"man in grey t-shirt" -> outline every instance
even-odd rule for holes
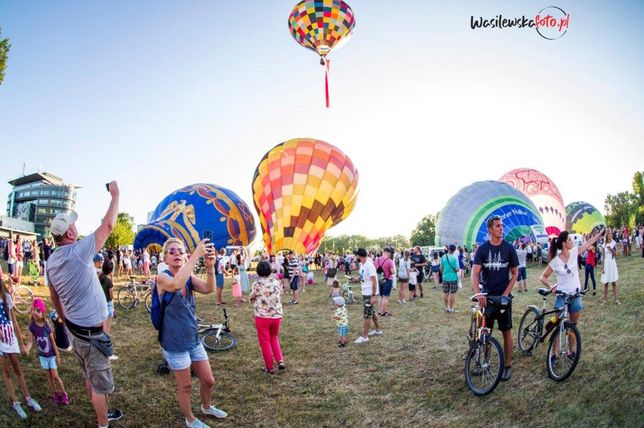
[[[115,226],[119,203],[119,191],[117,183],[113,181],[108,186],[111,202],[99,228],[92,235],[78,241],[78,232],[75,225],[77,213],[60,213],[51,222],[50,231],[57,247],[49,258],[46,271],[52,303],[72,334],[72,343],[85,380],[85,385],[95,411],[99,428],[108,427],[109,421],[120,419],[124,414],[118,409],[108,409],[108,394],[114,391],[114,382],[109,357],[105,339],[109,339],[102,329],[102,323],[108,316],[106,299],[95,271],[92,260],[97,251],[101,249]]]

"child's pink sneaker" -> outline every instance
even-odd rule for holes
[[[59,394],[59,403],[57,404],[68,405],[69,405],[69,401],[68,394],[65,392],[63,392]]]

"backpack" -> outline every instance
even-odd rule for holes
[[[384,260],[384,262],[381,258],[379,265],[376,270],[376,271],[378,275],[378,281],[381,285],[382,284],[386,281],[384,270],[382,266],[386,261],[387,259]]]
[[[161,336],[165,309],[173,298],[175,293],[165,292],[161,298],[159,295],[157,289],[157,281],[155,281],[151,294],[151,299],[152,301],[150,313],[151,321],[155,329],[159,331],[158,338],[160,342]],[[165,273],[171,275],[169,271],[165,271]]]

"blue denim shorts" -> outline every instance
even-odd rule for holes
[[[526,267],[519,267],[518,270],[518,277],[517,281],[527,280],[527,272]]]
[[[48,370],[50,369],[57,370],[56,357],[56,356],[47,357],[39,356],[39,359],[41,366],[42,369]]]
[[[583,309],[583,304],[581,296],[574,299],[568,306],[568,310],[570,314],[581,312]],[[557,296],[555,301],[554,308],[557,309],[563,307],[565,300],[565,296]]]
[[[216,288],[224,288],[224,275],[219,273],[215,275],[216,283]]]
[[[169,352],[163,349],[163,355],[168,364],[169,368],[174,371],[186,369],[190,366],[192,362],[203,361],[208,360],[208,356],[204,348],[202,343],[198,343],[192,350],[183,352]]]

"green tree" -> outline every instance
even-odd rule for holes
[[[0,83],[1,85],[4,79],[6,66],[8,57],[9,49],[10,51],[11,45],[8,38],[3,39],[0,37]],[[1,27],[0,29],[0,35],[1,37]]]
[[[438,215],[433,215],[429,214],[422,219],[417,225],[415,229],[411,235],[411,244],[414,246],[428,246],[435,245],[436,222],[437,222]]]
[[[613,195],[609,194],[605,199],[606,221],[608,227],[620,227],[624,225],[634,226],[635,216],[637,201],[635,195],[627,191]]]
[[[118,213],[118,214],[115,226],[111,234],[108,238],[105,245],[108,248],[117,248],[123,245],[130,245],[133,243],[135,235],[134,230],[134,223],[133,219],[129,214],[122,212]]]
[[[638,224],[644,224],[644,172],[639,171],[634,174],[633,183],[634,198],[636,204],[635,211],[636,218],[635,222]]]

